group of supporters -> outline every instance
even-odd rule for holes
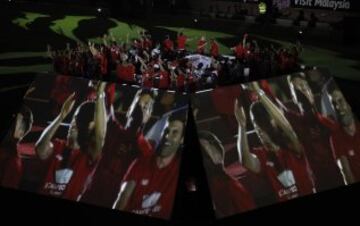
[[[146,31],[138,31],[138,37],[130,41],[128,34],[126,40],[120,41],[112,34],[102,36],[102,44],[97,44],[90,42],[86,45],[80,43],[73,49],[68,44],[65,50],[53,50],[48,45],[48,55],[52,58],[55,72],[62,75],[69,75],[94,79],[99,79],[130,84],[136,84],[140,86],[176,90],[180,92],[194,92],[198,90],[229,84],[272,77],[299,70],[299,55],[302,49],[298,44],[290,48],[275,47],[271,44],[260,46],[255,38],[251,38],[245,33],[243,39],[235,46],[231,48],[232,55],[221,55],[219,43],[214,39],[207,40],[205,36],[198,38],[186,36],[183,31],[179,30],[174,42],[168,34],[164,40],[155,41],[150,33]],[[196,42],[196,49],[192,52],[188,48],[189,42]]]
[[[109,99],[113,99],[111,90],[113,85],[103,82],[93,83],[93,95],[85,95],[85,98],[75,92],[65,97],[55,117],[41,133],[32,147],[34,155],[31,161],[35,161],[38,169],[28,167],[24,169],[24,159],[20,150],[23,144],[22,140],[34,126],[40,127],[37,121],[33,124],[33,118],[32,110],[24,106],[17,115],[15,122],[0,147],[0,185],[2,186],[36,192],[42,194],[96,205],[165,219],[170,218],[178,180],[180,157],[180,151],[182,147],[186,116],[186,108],[180,111],[171,110],[164,112],[169,114],[164,119],[163,128],[155,135],[159,137],[158,142],[145,136],[144,130],[152,116],[154,106],[158,100],[158,93],[148,89],[139,89],[134,95],[130,95],[130,103],[125,114],[118,110]],[[26,180],[29,174],[38,181],[37,186],[26,186]],[[64,125],[68,126],[67,135],[61,136],[59,131]]]
[[[255,82],[243,85],[245,98],[235,99],[233,116],[238,124],[237,145],[238,160],[241,166],[247,169],[247,176],[256,176],[256,183],[251,186],[229,174],[224,165],[225,153],[225,148],[215,131],[202,130],[198,133],[205,159],[204,162],[216,212],[218,216],[228,216],[255,208],[255,207],[288,200],[360,181],[360,125],[341,92],[331,79],[321,87],[322,94],[319,98],[315,96],[307,79],[301,75],[289,76],[288,80],[292,98],[288,103],[283,103],[275,93],[273,89],[264,82],[260,83]],[[249,137],[251,129],[253,129],[259,142],[250,141]],[[322,103],[328,106],[322,106],[318,103]],[[265,201],[264,197],[271,197]],[[262,194],[258,194],[259,189]]]

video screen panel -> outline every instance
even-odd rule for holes
[[[182,145],[187,116],[188,101],[187,96],[176,93],[96,81],[64,76],[46,76],[37,77],[27,92],[20,110],[14,117],[14,121],[0,148],[0,186],[33,192],[54,197],[61,198],[158,218],[170,219],[177,187]]]
[[[360,155],[360,125],[340,90],[332,78],[325,72],[317,70],[313,70],[303,73],[293,74],[279,78],[260,81],[200,92],[192,95],[192,107],[195,120],[205,168],[216,216],[220,218],[244,212],[268,205],[285,201],[354,183],[360,180],[360,165],[358,160]]]

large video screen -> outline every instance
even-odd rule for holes
[[[344,96],[331,77],[325,72],[317,70],[312,70],[305,73],[299,73],[279,78],[243,84],[201,92],[192,96],[192,107],[196,123],[203,159],[216,216],[220,218],[244,212],[268,205],[293,199],[350,184],[360,180],[360,126]]]
[[[188,101],[186,96],[172,92],[161,91],[82,79],[65,76],[38,76],[27,92],[20,110],[14,117],[14,122],[0,147],[0,186],[28,191],[54,197],[61,198],[158,218],[169,219],[171,215],[176,192],[183,139],[187,116]]]

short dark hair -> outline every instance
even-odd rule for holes
[[[182,122],[183,125],[182,136],[185,134],[187,115],[185,114],[183,110],[180,110],[180,111],[173,113],[169,116],[168,121],[169,123],[174,121],[178,121]]]
[[[262,103],[258,101],[259,102],[254,102],[250,107],[250,113],[252,118],[256,124],[258,126],[262,129],[261,130],[265,131],[266,133],[274,143],[281,146],[282,147],[286,147],[288,146],[286,142],[289,140],[285,138],[287,137],[281,132],[283,131],[275,131],[273,126],[271,123],[272,118]]]

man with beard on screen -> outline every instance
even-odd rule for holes
[[[251,122],[261,143],[260,147],[250,147],[246,133],[247,127],[247,122],[245,113],[243,107],[239,107],[237,99],[235,102],[234,113],[239,125],[238,142],[238,147],[242,164],[249,170],[262,176],[264,179],[269,181],[278,200],[279,201],[284,201],[310,194],[314,192],[314,186],[311,171],[303,152],[303,148],[290,124],[279,109],[271,101],[260,88],[256,82],[248,86],[257,93],[259,97],[259,101],[252,103],[250,107],[250,112]]]
[[[347,184],[358,182],[360,179],[360,124],[353,114],[350,106],[347,102],[340,90],[335,86],[330,92],[330,99],[337,115],[339,122],[338,129],[334,131],[331,137],[331,142],[334,156],[337,160],[346,180]]]
[[[225,150],[221,142],[213,133],[206,131],[200,131],[198,134],[203,154],[204,164],[207,173],[208,183],[212,196],[215,212],[217,217],[224,217],[240,213],[254,209],[256,206],[252,196],[241,183],[226,172],[224,165]]]
[[[182,117],[181,113],[175,113],[169,117],[167,126],[166,126],[162,140],[155,155],[148,157],[140,157],[135,159],[122,181],[118,197],[114,204],[113,208],[120,210],[159,218],[168,219],[171,217],[172,210],[175,197],[178,179],[182,145],[185,128],[185,117]]]
[[[107,83],[101,82],[97,88],[97,97],[96,102],[86,101],[80,104],[77,108],[72,118],[66,140],[58,139],[53,139],[57,131],[61,124],[72,110],[75,103],[75,93],[69,96],[64,103],[59,114],[43,132],[40,137],[35,146],[35,151],[38,157],[42,160],[47,161],[48,169],[44,182],[40,189],[40,193],[52,196],[64,198],[72,200],[77,200],[81,193],[86,180],[95,172],[103,147],[106,131],[106,120],[105,97],[104,89]]]
[[[111,208],[118,194],[120,182],[133,160],[140,156],[148,156],[153,154],[153,147],[145,138],[143,134],[143,129],[151,116],[155,99],[155,93],[147,89],[142,89],[136,93],[126,115],[126,121],[125,126],[121,125],[113,114],[108,123],[108,129],[103,150],[103,154],[93,178],[89,180],[85,191],[80,200],[84,202]]]

